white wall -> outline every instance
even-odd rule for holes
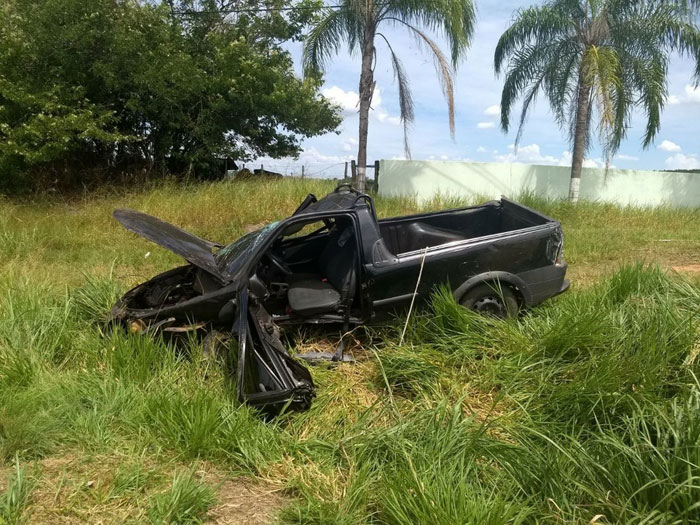
[[[502,195],[515,197],[524,192],[531,192],[539,196],[551,198],[567,198],[570,178],[570,167],[529,165],[513,163],[473,163],[463,162],[382,160],[380,170],[379,193],[385,196],[414,196],[419,200],[426,200],[437,194],[448,196],[498,198]],[[700,207],[700,174],[625,170],[609,170],[606,178],[603,169],[584,168],[581,176],[580,199],[611,202],[623,205],[657,206],[663,204],[679,207]]]

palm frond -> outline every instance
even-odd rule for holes
[[[406,157],[410,159],[411,155],[409,141],[409,134],[410,128],[414,121],[415,116],[413,99],[408,78],[402,63],[394,51],[387,38],[381,32],[376,35],[380,36],[385,42],[390,52],[395,79],[397,80],[399,91],[400,115],[403,126],[404,136],[404,149]]]
[[[629,125],[632,107],[634,103],[633,92],[630,88],[626,78],[623,77],[619,83],[617,83],[613,96],[614,100],[613,105],[615,109],[615,116],[613,126],[609,129],[609,133],[607,137],[604,141],[604,155],[606,159],[606,175],[609,162],[619,150],[622,142],[626,137]],[[621,69],[624,76],[624,69]]]
[[[666,80],[668,65],[663,55],[657,52],[656,56],[630,58],[627,65],[630,72],[630,78],[629,83],[635,88],[635,92],[639,94],[639,103],[646,113],[647,121],[643,142],[643,147],[648,147],[653,141],[660,128],[660,118],[667,94],[667,87]]]
[[[539,6],[529,8],[519,12],[514,22],[503,34],[499,40],[495,51],[494,60],[495,70],[497,74],[501,73],[504,62],[513,56],[516,50],[532,45],[546,44],[559,39],[572,31],[571,19],[567,12],[559,9],[554,6]]]
[[[616,152],[618,145],[614,139],[618,134],[619,127],[617,123],[618,109],[615,104],[621,100],[617,97],[621,83],[620,62],[616,52],[610,48],[594,46],[590,46],[584,54],[582,62],[582,70],[584,74],[584,82],[591,90],[591,99],[597,103],[598,117],[598,134],[603,144],[605,163],[605,177],[607,175],[612,157]]]
[[[460,60],[464,55],[471,44],[474,32],[476,20],[476,8],[473,0],[386,0],[381,2],[380,19],[399,19],[414,27],[420,27],[426,30],[440,34],[446,39],[450,47],[452,67],[456,68]]]
[[[620,74],[620,61],[615,50],[607,47],[590,46],[583,55],[583,69],[585,73],[585,81],[592,89],[592,94],[597,103],[599,111],[601,130],[610,129],[614,126],[616,114],[614,104],[617,88],[621,81]]]
[[[557,56],[558,42],[553,44],[537,46],[532,45],[524,46],[516,52],[510,62],[510,66],[506,76],[501,99],[501,127],[506,133],[510,128],[510,114],[515,101],[524,93],[530,92],[521,118],[521,123],[524,122],[529,103],[534,97],[531,86],[541,86],[548,66],[556,61],[552,60]]]
[[[666,54],[675,53],[692,58],[696,61],[695,80],[700,82],[700,28],[697,23],[700,12],[700,0],[697,9],[685,6],[683,2],[666,0],[648,0],[644,2],[627,3],[613,19],[611,30],[611,45],[629,52],[653,54],[655,50],[663,50]]]
[[[561,58],[553,63],[554,67],[549,70],[545,79],[545,89],[558,126],[564,130],[571,115],[569,109],[571,100],[573,100],[577,92],[577,73],[579,69],[581,60],[581,50],[579,45],[572,40],[562,42],[557,54]]]
[[[436,43],[422,31],[408,24],[406,25],[413,31],[417,38],[418,44],[424,43],[431,50],[434,61],[436,72],[441,85],[444,96],[448,106],[448,114],[450,134],[454,139],[455,131],[455,112],[453,72],[449,62]]]
[[[304,43],[302,59],[305,74],[316,74],[324,71],[329,60],[339,52],[341,46],[346,43],[351,53],[354,52],[361,40],[362,34],[361,20],[359,20],[355,11],[348,6],[340,9],[329,11],[311,30],[306,37]]]

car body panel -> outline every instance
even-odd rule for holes
[[[200,238],[169,223],[147,214],[133,210],[119,209],[114,212],[113,217],[128,230],[141,236],[173,252],[192,264],[207,271],[223,283],[230,282],[230,277],[219,269],[214,258],[213,249],[219,247],[219,244]]]
[[[233,331],[238,334],[238,358],[236,378],[238,398],[240,402],[249,404],[268,412],[277,413],[287,409],[305,409],[309,407],[312,399],[315,395],[314,384],[308,369],[292,358],[282,344],[279,337],[279,330],[274,324],[270,316],[259,303],[249,302],[247,289],[243,288],[238,294],[238,319]]]

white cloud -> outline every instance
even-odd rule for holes
[[[276,159],[268,157],[260,157],[247,166],[251,169],[258,169],[262,163],[268,170],[284,173],[292,173],[302,165],[310,165],[316,167],[322,167],[332,164],[339,164],[344,162],[353,160],[354,155],[350,154],[340,155],[330,155],[322,153],[313,146],[301,152],[298,159],[288,158]]]
[[[599,168],[604,166],[604,162],[600,158],[599,160],[584,158],[582,165],[582,167],[587,168]],[[565,151],[557,162],[557,166],[571,166],[572,162],[572,153],[569,151]],[[615,166],[611,164],[609,168],[614,168]]]
[[[401,124],[401,120],[400,117],[394,117],[390,116],[387,112],[382,109],[376,109],[374,113],[376,117],[380,122],[385,122],[397,126]]]
[[[481,146],[479,146],[476,151],[479,153],[486,153],[487,151],[487,149],[485,147]]]
[[[539,144],[529,144],[531,145],[519,146],[516,153],[514,145],[509,145],[510,153],[495,156],[494,160],[501,162],[522,162],[533,163],[556,164],[560,160],[553,156],[545,156],[541,154],[541,150]]]
[[[678,145],[671,141],[667,140],[663,140],[661,144],[658,147],[658,149],[669,152],[680,152],[682,148]]]
[[[492,105],[487,108],[484,112],[485,115],[492,116],[497,116],[501,114],[501,109],[499,105]]]
[[[689,154],[677,153],[665,159],[665,165],[667,169],[700,169],[700,158],[694,154]]]
[[[495,128],[495,123],[493,122],[480,122],[477,124],[477,128],[482,129],[490,129]]]
[[[344,113],[351,114],[357,111],[358,108],[359,94],[353,91],[346,91],[338,86],[334,86],[322,90],[322,94],[332,102],[341,107]]]
[[[352,137],[351,137],[344,141],[342,145],[343,151],[348,152],[352,151],[356,148],[358,144],[358,140]]]
[[[552,155],[546,155],[542,154],[539,144],[529,144],[531,145],[520,146],[516,154],[514,145],[509,145],[510,153],[501,155],[495,155],[494,160],[498,162],[515,162],[550,165],[570,166],[572,162],[572,154],[568,151],[563,152],[560,158]],[[605,163],[600,159],[596,160],[592,159],[584,159],[583,163],[583,167],[590,168],[602,167]]]
[[[619,154],[614,157],[617,159],[627,161],[638,161],[639,157],[634,156],[625,154]]]
[[[679,95],[672,95],[668,97],[668,102],[670,105],[689,104],[695,104],[700,103],[700,87],[695,87],[686,83],[683,94]]]
[[[302,164],[304,163],[315,164],[336,163],[348,161],[352,160],[355,156],[351,155],[327,155],[320,152],[315,148],[310,148],[300,153],[298,163]]]
[[[685,85],[685,96],[687,101],[694,103],[700,103],[700,87],[696,87],[689,85]]]
[[[471,158],[466,157],[462,157],[458,155],[452,156],[446,154],[436,155],[433,154],[426,157],[426,160],[434,161],[453,162],[474,162]],[[408,160],[404,157],[394,157],[393,161],[394,160]]]
[[[356,114],[359,108],[359,94],[351,90],[347,91],[338,86],[334,86],[322,90],[322,94],[331,101],[341,107],[342,111],[345,116],[351,116]],[[372,99],[372,108],[370,112],[371,116],[375,117],[379,122],[386,123],[397,126],[401,124],[400,117],[392,116],[382,107],[381,89],[376,87]]]

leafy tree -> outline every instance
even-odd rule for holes
[[[67,183],[78,172],[109,173],[138,169],[206,174],[217,159],[224,157],[247,160],[260,155],[281,156],[296,155],[300,150],[300,138],[335,130],[340,121],[337,109],[319,94],[320,80],[312,78],[302,80],[294,75],[292,58],[282,47],[284,41],[300,39],[303,26],[315,15],[319,3],[305,0],[300,11],[280,11],[288,3],[282,0],[231,3],[230,7],[245,6],[247,11],[238,15],[223,12],[219,1],[157,3],[133,0],[13,0],[0,4],[0,186],[18,185],[42,172]],[[254,12],[263,5],[265,12]]]
[[[629,128],[633,108],[641,107],[646,114],[647,122],[642,146],[649,147],[660,128],[660,117],[667,95],[667,72],[670,55],[674,52],[698,58],[696,78],[700,79],[700,33],[694,11],[697,1],[655,0],[551,0],[542,6],[530,7],[519,12],[513,23],[500,38],[495,53],[496,73],[506,72],[501,104],[501,126],[506,133],[510,126],[512,106],[521,95],[524,101],[518,131],[519,140],[528,111],[538,94],[544,93],[560,126],[568,128],[573,147],[570,192],[570,201],[578,200],[581,171],[585,152],[589,149],[593,113],[597,111],[598,133],[608,161],[617,151]]]
[[[367,143],[370,108],[375,86],[374,75],[374,63],[376,56],[375,43],[378,37],[387,47],[390,54],[395,77],[398,83],[401,119],[404,125],[405,150],[408,155],[407,131],[414,119],[414,103],[405,69],[386,36],[380,30],[384,25],[404,28],[415,37],[419,44],[427,48],[435,60],[437,72],[448,104],[450,130],[454,135],[454,107],[452,70],[469,47],[475,23],[475,8],[472,0],[342,0],[337,9],[330,9],[315,25],[307,37],[304,49],[304,63],[306,72],[312,75],[323,70],[332,56],[338,53],[342,44],[347,44],[351,52],[360,51],[362,61],[359,88],[359,143],[357,163],[357,186],[363,192],[365,185],[365,167],[367,163]],[[442,32],[447,39],[451,50],[451,64],[435,42],[425,33],[425,29]]]

